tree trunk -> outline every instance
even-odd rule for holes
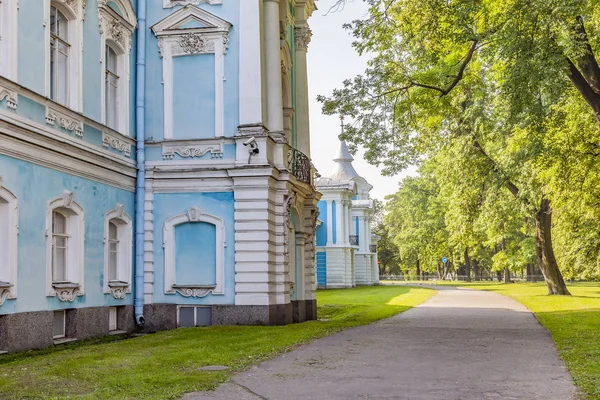
[[[443,279],[443,275],[442,274],[443,272],[439,262],[437,262],[437,271],[438,279],[441,280]]]
[[[503,283],[512,283],[512,282],[510,278],[510,272],[507,266],[506,268],[505,266],[504,270],[503,279]]]
[[[526,264],[526,281],[528,282],[532,282],[532,267],[531,263],[527,263],[529,264]]]
[[[479,263],[477,259],[473,259],[472,262],[472,264],[474,276],[475,281],[480,281],[481,279],[481,272],[479,267]]]
[[[541,271],[545,279],[548,289],[548,295],[570,295],[558,266],[553,250],[551,232],[552,225],[551,218],[552,210],[548,199],[542,198],[540,208],[536,215],[536,251]]]
[[[420,261],[417,257],[416,264],[416,270],[417,280],[421,281],[421,274]]]
[[[502,271],[496,271],[496,275],[497,279],[498,282],[502,282],[503,278],[503,276]]]
[[[467,246],[465,249],[464,255],[465,261],[465,266],[466,282],[471,282],[471,264],[468,251],[469,250]]]

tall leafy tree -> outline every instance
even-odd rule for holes
[[[367,0],[371,7],[368,17],[348,25],[356,38],[355,47],[360,52],[370,52],[375,55],[364,75],[344,82],[344,86],[328,98],[322,97],[325,112],[349,114],[356,122],[346,130],[346,137],[352,144],[367,147],[366,158],[375,164],[383,163],[386,173],[393,173],[412,163],[417,163],[457,138],[469,138],[468,151],[476,151],[498,181],[502,183],[536,222],[536,247],[540,266],[551,294],[568,294],[554,254],[552,242],[552,199],[560,192],[553,189],[538,168],[547,157],[549,149],[545,136],[550,120],[555,128],[567,125],[571,116],[562,107],[570,100],[587,104],[584,113],[597,120],[592,133],[597,138],[600,121],[600,71],[594,55],[598,50],[598,8],[595,0],[425,0],[417,2],[406,0]],[[588,138],[580,138],[584,143],[595,141]]]

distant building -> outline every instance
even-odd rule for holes
[[[379,284],[376,238],[371,232],[370,224],[373,208],[373,203],[369,196],[372,186],[356,172],[352,164],[353,158],[349,152],[346,143],[342,141],[332,170],[329,176],[320,178],[317,182],[317,189],[323,196],[318,205],[320,213],[317,231],[317,282],[319,288],[338,288]]]
[[[0,0],[0,352],[43,347],[58,343],[118,332],[148,331],[213,324],[287,324],[316,318],[314,242],[319,194],[315,191],[310,153],[306,52],[311,36],[307,20],[315,9],[314,0]]]

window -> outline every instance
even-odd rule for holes
[[[85,0],[44,0],[44,19],[49,22],[46,25],[46,95],[56,102],[70,108],[75,111],[80,111],[82,107],[81,101],[82,97],[82,58],[83,46],[82,41],[83,33],[82,29],[85,10]]]
[[[67,266],[68,244],[69,236],[67,230],[67,223],[68,217],[58,211],[54,211],[52,219],[52,270],[53,282],[67,282]]]
[[[118,312],[117,307],[109,307],[109,331],[116,331],[118,328]]]
[[[50,97],[54,100],[63,105],[67,105],[68,99],[68,75],[69,71],[68,67],[69,57],[71,46],[69,43],[69,23],[64,14],[52,5],[50,12]]]
[[[17,295],[17,248],[18,226],[18,210],[17,199],[12,193],[2,186],[2,178],[0,175],[0,306],[8,299],[14,299]]]
[[[56,296],[62,301],[74,301],[77,296],[83,295],[84,281],[84,220],[83,209],[73,200],[74,194],[69,191],[65,191],[62,196],[49,202],[47,214],[47,296]]]
[[[192,306],[178,306],[178,327],[187,327],[212,326],[212,311],[211,307],[199,306],[196,307]]]
[[[66,314],[65,310],[54,311],[53,334],[53,339],[60,339],[65,338],[66,324]]]
[[[133,238],[132,225],[132,220],[124,211],[124,206],[121,204],[117,204],[116,208],[105,214],[105,248],[104,293],[111,293],[115,299],[124,299],[127,293],[131,293],[132,257]]]
[[[105,93],[106,125],[113,129],[118,130],[117,122],[119,78],[118,73],[118,56],[114,49],[110,46],[106,44],[106,50]]]
[[[15,81],[17,80],[17,26],[18,2],[13,0],[0,0],[0,75]]]
[[[101,58],[104,64],[102,74],[103,92],[102,90],[103,120],[108,127],[126,135],[129,131],[129,82],[132,38],[136,23],[136,17],[130,2],[122,0],[114,0],[110,2],[100,2],[99,7],[101,23],[100,27],[102,51]]]

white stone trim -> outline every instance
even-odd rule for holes
[[[12,110],[16,110],[18,105],[18,87],[10,82],[6,80],[0,80],[0,101],[6,100],[7,107]]]
[[[144,304],[150,304],[154,303],[154,254],[155,256],[154,247],[154,194],[152,188],[152,180],[147,179],[145,183],[146,189],[144,204],[144,292]]]
[[[206,3],[210,5],[217,5],[222,4],[222,0],[163,0],[163,8],[172,8],[176,6],[193,5],[197,5],[201,4]]]
[[[19,5],[17,0],[10,0],[6,1],[0,1],[0,38],[3,40],[0,40],[0,75],[12,80],[16,81],[18,74],[17,64],[18,60],[18,9]],[[2,96],[0,90],[0,98]]]
[[[162,156],[163,160],[172,160],[176,154],[177,155],[183,158],[192,158],[201,157],[210,152],[211,156],[211,159],[222,159],[224,150],[223,145],[223,140],[216,140],[191,141],[178,141],[166,142],[162,144]]]
[[[117,108],[122,111],[118,113],[116,130],[125,135],[129,136],[130,122],[130,67],[133,32],[136,26],[136,17],[130,1],[117,0],[113,0],[125,16],[118,15],[112,8],[107,5],[108,0],[99,0],[98,3],[100,34],[101,35],[100,60],[102,66],[101,71],[101,98],[102,120],[106,124],[105,91],[105,48],[108,43],[117,53],[118,57],[117,64],[119,80]]]
[[[183,8],[171,14],[151,28],[158,39],[159,50],[163,63],[164,111],[164,139],[173,139],[173,57],[197,54],[215,54],[215,137],[224,137],[224,84],[225,76],[224,59],[228,46],[228,34],[232,25],[210,13],[192,5],[188,5]],[[197,21],[206,27],[183,29],[181,27],[191,20]]]
[[[69,43],[71,47],[69,55],[68,78],[68,101],[66,106],[78,112],[82,111],[83,107],[83,90],[82,86],[83,68],[83,21],[85,18],[85,8],[86,4],[85,0],[44,0],[45,56],[45,93],[48,98],[50,97],[50,9],[53,5],[62,12],[69,21]]]
[[[226,246],[225,231],[224,221],[221,218],[202,212],[199,207],[193,206],[184,214],[177,215],[170,218],[165,221],[163,233],[164,261],[164,274],[165,294],[174,294],[178,292],[186,297],[192,296],[197,297],[205,297],[210,291],[215,295],[219,295],[224,294],[224,250]],[[195,286],[178,285],[176,281],[176,252],[175,229],[178,225],[183,224],[188,222],[204,222],[210,224],[215,225],[216,235],[216,286],[207,292],[204,291],[198,292],[196,296],[194,290],[200,288]]]
[[[125,213],[123,204],[117,203],[116,207],[105,214],[104,221],[104,282],[103,289],[105,294],[111,293],[115,299],[124,299],[126,293],[131,293],[132,259],[133,237],[133,226],[131,217]],[[109,222],[114,220],[118,221],[117,225],[119,241],[118,258],[118,282],[113,282],[109,281],[109,243],[108,239],[109,233]]]
[[[3,187],[3,179],[0,175],[0,199],[5,201],[0,207],[6,207],[7,213],[7,220],[2,220],[0,214],[0,229],[6,234],[8,253],[1,255],[0,262],[0,282],[4,282],[9,284],[9,286],[0,287],[0,307],[6,299],[15,299],[17,295],[18,261],[18,198],[11,192],[7,188]]]
[[[79,204],[74,201],[74,195],[72,191],[65,190],[62,195],[48,202],[46,217],[46,281],[47,297],[58,296],[61,301],[74,301],[76,296],[82,296],[84,293],[84,254],[85,232],[84,210]],[[68,284],[54,284],[52,277],[52,218],[53,212],[58,209],[68,215],[68,232],[70,236],[68,243],[67,260],[67,276]]]
[[[46,105],[45,119],[47,124],[53,126],[58,126],[66,130],[75,133],[76,137],[82,138],[84,134],[84,127],[83,120],[71,111],[60,107],[49,101]]]

